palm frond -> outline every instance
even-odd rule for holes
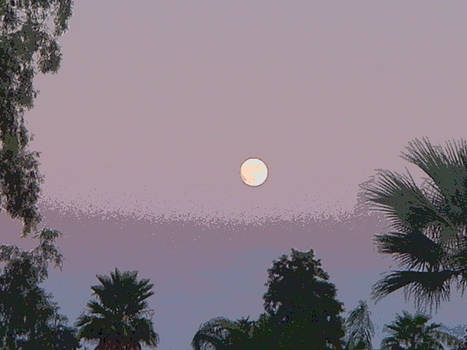
[[[431,270],[439,270],[442,265],[447,254],[444,250],[442,245],[434,241],[425,235],[419,232],[399,233],[401,232],[390,232],[379,235],[375,235],[375,241],[380,253],[393,255],[396,260],[410,269],[418,268],[419,269],[427,268]]]
[[[462,344],[463,344],[463,340],[446,332],[438,330],[433,331],[435,337],[450,347],[456,347]]]
[[[375,285],[373,292],[378,298],[404,287],[407,296],[413,294],[418,305],[425,299],[423,304],[438,307],[440,302],[449,298],[451,284],[457,283],[457,289],[464,293],[467,287],[467,250],[464,243],[467,238],[467,140],[449,141],[443,146],[433,146],[427,138],[412,140],[401,157],[420,168],[427,176],[420,187],[408,172],[406,175],[380,169],[376,180],[367,182],[361,186],[364,191],[366,201],[372,205],[371,209],[383,212],[395,231],[380,235],[376,235],[375,240],[380,253],[392,254],[401,266],[409,270],[404,273],[397,270]]]
[[[399,345],[399,341],[394,337],[387,337],[382,340],[381,347],[380,345],[381,350],[392,350],[394,347]]]
[[[159,342],[159,337],[157,333],[153,329],[153,321],[146,319],[136,319],[131,322],[131,333],[130,337],[134,342],[139,341],[143,342],[147,345],[156,347]]]
[[[375,183],[369,183],[362,187],[365,192],[366,201],[370,204],[370,209],[382,212],[391,223],[394,228],[399,231],[421,231],[428,226],[438,224],[447,225],[451,224],[441,214],[431,201],[428,199],[423,190],[419,188],[410,174],[405,175],[385,170],[379,170],[377,179]]]
[[[228,330],[236,327],[235,323],[228,319],[222,317],[218,317],[210,320],[202,324],[199,329],[194,336],[191,343],[194,350],[201,350],[210,345],[217,350],[226,349],[228,346]]]
[[[424,309],[428,306],[431,308],[439,305],[441,301],[449,300],[450,290],[450,284],[452,280],[458,272],[449,270],[441,271],[393,271],[384,278],[376,283],[373,287],[372,295],[378,300],[385,296],[398,290],[403,289],[406,297],[414,296],[417,307]]]
[[[86,318],[86,319],[82,318],[77,322],[77,326],[80,327],[78,333],[78,337],[81,339],[92,340],[105,338],[111,336],[113,333],[111,324],[105,319],[94,317]]]
[[[210,346],[217,350],[224,349],[234,349],[245,345],[253,334],[255,324],[247,318],[243,318],[236,321],[232,321],[226,318],[218,317],[219,318],[214,318],[202,324],[192,340],[192,345],[195,350],[199,350],[205,347]]]
[[[207,348],[208,346],[212,347],[217,350],[223,350],[228,348],[228,347],[223,339],[214,334],[204,333],[199,333],[197,332],[194,337],[191,343],[192,346],[194,350],[203,350]]]
[[[467,214],[467,141],[463,140],[457,141],[448,141],[444,147],[432,145],[427,138],[421,140],[416,139],[409,144],[402,156],[406,160],[417,166],[427,174],[431,180],[438,193],[441,194],[445,201],[444,209],[449,217],[457,223],[465,223],[465,218]]]
[[[88,309],[91,315],[92,314],[98,316],[106,317],[110,317],[114,314],[113,313],[112,311],[105,307],[95,300],[90,300],[87,304]]]

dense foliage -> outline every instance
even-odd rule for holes
[[[57,39],[67,28],[68,20],[71,16],[72,6],[72,0],[43,0],[39,1],[25,0],[0,0],[0,140],[1,144],[0,155],[0,209],[5,209],[12,217],[21,219],[24,224],[23,234],[34,231],[41,218],[37,208],[37,204],[40,188],[41,176],[38,169],[38,161],[39,153],[27,150],[30,137],[24,121],[24,114],[26,110],[31,108],[37,93],[33,86],[33,79],[36,73],[56,72],[60,66],[61,54]]]
[[[338,349],[342,348],[343,326],[343,321],[339,314],[343,311],[342,304],[336,300],[336,288],[332,283],[328,282],[329,276],[321,267],[321,262],[314,257],[313,249],[303,253],[293,249],[290,256],[282,255],[278,261],[274,261],[272,266],[268,271],[267,291],[264,296],[264,306],[267,313],[272,319],[277,328],[276,335],[279,349],[307,349],[311,346],[315,349]]]
[[[15,246],[0,245],[0,261],[3,265],[0,281],[0,349],[17,350],[37,349],[50,350],[58,349],[69,350],[78,348],[79,344],[73,328],[66,326],[66,318],[58,313],[58,307],[39,285],[48,275],[48,266],[50,262],[61,265],[62,257],[54,243],[61,233],[48,229],[38,230],[37,226],[41,218],[37,207],[41,178],[38,169],[38,153],[29,151],[28,146],[30,136],[25,126],[24,115],[25,111],[31,108],[37,93],[33,87],[33,79],[36,73],[56,72],[59,67],[61,56],[57,39],[67,28],[67,24],[72,8],[72,0],[0,0],[0,211],[5,210],[13,218],[20,218],[23,222],[23,234],[34,232],[35,237],[39,242],[38,246],[30,251],[24,251]]]
[[[52,301],[52,297],[45,292],[39,285],[47,276],[47,267],[49,262],[61,264],[61,256],[55,248],[54,241],[59,235],[58,231],[43,230],[38,237],[40,245],[27,253],[14,246],[0,246],[0,260],[5,264],[0,277],[0,349],[11,350],[27,350],[31,349],[56,350],[71,350],[79,348],[79,342],[76,337],[74,329],[66,325],[66,318],[59,314],[57,305]]]

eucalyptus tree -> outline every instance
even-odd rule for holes
[[[60,64],[61,56],[60,47],[57,40],[67,30],[68,22],[72,12],[72,0],[0,0],[0,140],[1,144],[0,155],[0,209],[6,210],[11,217],[21,219],[23,223],[23,234],[34,232],[41,218],[37,208],[37,204],[42,178],[38,169],[38,163],[39,153],[28,150],[28,144],[31,137],[26,127],[24,119],[25,111],[33,107],[33,103],[37,93],[33,86],[33,78],[38,73],[57,72]]]
[[[375,333],[373,323],[370,318],[371,314],[367,303],[363,301],[359,301],[358,306],[350,312],[345,322],[346,336],[346,350],[354,350],[361,349],[372,350],[372,338]]]
[[[390,350],[397,348],[404,350],[444,350],[443,344],[450,346],[456,346],[460,344],[460,339],[440,330],[441,324],[433,323],[427,324],[431,317],[420,314],[411,315],[404,311],[402,315],[396,315],[396,320],[386,326],[385,331],[391,335],[382,339],[381,350]]]
[[[368,202],[377,210],[385,214],[390,223],[392,231],[376,235],[375,240],[380,253],[391,254],[399,264],[401,268],[390,273],[373,286],[373,296],[378,299],[403,288],[407,297],[413,296],[417,307],[421,308],[439,306],[441,302],[449,299],[453,287],[463,294],[467,286],[467,140],[449,141],[444,146],[432,145],[428,139],[411,141],[401,157],[418,168],[425,176],[423,183],[418,185],[410,174],[402,174],[386,170],[380,170],[374,183],[367,183],[363,188]]]
[[[121,272],[117,269],[108,276],[99,274],[97,278],[100,284],[91,287],[95,298],[87,302],[87,310],[78,318],[76,325],[79,329],[78,335],[80,339],[98,342],[96,350],[140,350],[142,342],[151,347],[157,347],[159,338],[153,327],[152,317],[154,312],[148,307],[147,299],[154,294],[152,290],[153,284],[147,279],[138,280],[136,271],[131,272],[127,271]]]
[[[0,246],[0,261],[4,266],[0,281],[0,349],[75,349],[79,345],[75,336],[73,328],[66,326],[65,318],[58,314],[58,308],[50,296],[37,286],[47,277],[49,262],[61,267],[62,257],[54,244],[60,233],[46,228],[39,230],[38,225],[41,219],[37,206],[42,178],[38,169],[39,154],[28,149],[31,136],[26,127],[24,119],[25,112],[32,107],[37,93],[33,86],[33,78],[38,73],[57,72],[61,58],[60,47],[57,40],[66,30],[72,10],[72,0],[0,0],[0,211],[5,211],[14,219],[20,219],[23,224],[23,235],[33,233],[38,242],[38,246],[30,251],[25,251],[15,246],[7,245]]]

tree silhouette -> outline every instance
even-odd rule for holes
[[[23,235],[34,231],[41,218],[37,206],[37,200],[39,195],[41,178],[38,168],[38,152],[30,152],[27,148],[30,138],[24,122],[24,114],[25,110],[32,108],[37,92],[33,87],[33,77],[38,72],[56,72],[59,67],[61,55],[57,39],[67,28],[68,20],[71,16],[72,6],[72,0],[47,0],[35,1],[13,0],[1,0],[0,5],[0,140],[2,146],[0,150],[0,209],[5,209],[12,218],[20,218],[24,222]]]
[[[58,307],[52,300],[51,296],[38,286],[47,276],[47,264],[51,261],[60,262],[61,258],[54,249],[53,241],[57,236],[57,232],[43,232],[39,238],[42,247],[38,247],[29,252],[24,252],[13,246],[0,246],[0,259],[5,265],[0,276],[0,349],[11,350],[27,350],[31,349],[58,350],[73,350],[80,347],[73,328],[66,326],[66,318],[58,313]]]
[[[368,202],[373,204],[373,208],[384,213],[389,220],[394,231],[375,236],[379,252],[392,255],[404,269],[393,271],[373,286],[373,296],[378,299],[403,288],[407,297],[414,296],[417,307],[421,308],[439,306],[441,301],[449,300],[452,285],[463,293],[467,285],[467,140],[447,142],[445,146],[434,146],[426,139],[410,142],[402,157],[423,171],[427,177],[422,185],[418,186],[410,174],[405,175],[385,170],[381,170],[375,183],[363,186]]]
[[[155,294],[151,291],[153,284],[147,279],[137,280],[137,271],[131,272],[127,271],[122,273],[117,269],[108,276],[98,275],[99,284],[91,287],[96,298],[87,303],[87,312],[80,316],[76,324],[79,329],[79,338],[87,340],[98,340],[97,350],[141,350],[141,342],[149,346],[156,347],[158,343],[158,336],[153,329],[151,318],[153,312],[148,307],[146,299]]]
[[[328,281],[329,275],[322,269],[320,260],[315,259],[313,250],[302,252],[292,249],[291,257],[284,255],[278,260],[273,262],[273,266],[268,271],[267,291],[264,296],[264,305],[266,312],[271,318],[275,341],[278,349],[342,349],[343,321],[339,314],[343,311],[341,303],[335,299],[336,295],[336,290],[334,285]]]
[[[30,137],[24,121],[24,112],[32,107],[37,93],[33,86],[33,78],[38,73],[56,72],[59,67],[61,55],[57,40],[67,28],[67,23],[72,11],[72,0],[47,0],[35,1],[13,0],[1,0],[0,6],[0,211],[5,210],[14,219],[21,219],[23,223],[23,236],[32,232],[39,243],[37,247],[27,252],[15,246],[4,245],[0,246],[0,261],[5,264],[0,280],[0,349],[76,349],[79,345],[74,333],[74,329],[65,325],[66,319],[58,313],[58,308],[48,295],[38,286],[48,275],[47,269],[50,261],[61,267],[62,256],[53,244],[61,233],[45,228],[39,231],[37,227],[41,219],[37,205],[42,178],[38,169],[38,160],[39,154],[28,149]]]
[[[452,336],[447,333],[440,330],[441,324],[432,323],[428,325],[429,317],[421,314],[417,314],[413,316],[406,312],[403,312],[403,315],[396,315],[396,320],[386,326],[386,330],[390,335],[382,340],[381,349],[386,350],[398,349],[405,350],[443,350],[443,342],[450,346],[457,345],[461,342],[456,337]]]

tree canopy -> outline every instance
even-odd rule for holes
[[[37,92],[33,86],[33,79],[37,72],[45,73],[58,71],[61,59],[61,54],[58,39],[67,29],[72,10],[72,0],[43,0],[39,1],[25,0],[0,0],[0,140],[1,144],[0,155],[0,209],[6,210],[11,217],[22,219],[24,226],[22,233],[26,234],[35,230],[41,219],[37,206],[38,199],[42,177],[39,172],[38,164],[39,152],[30,151],[27,147],[31,137],[25,125],[24,116],[25,111],[32,108]]]
[[[344,334],[343,327],[343,320],[340,314],[343,310],[342,303],[336,300],[336,287],[328,281],[329,275],[322,269],[320,260],[315,258],[313,250],[302,252],[293,249],[290,256],[282,255],[279,260],[273,262],[273,266],[268,271],[267,291],[264,296],[264,307],[266,312],[271,318],[279,349],[326,349],[341,349]]]
[[[7,350],[28,350],[33,349],[56,350],[74,350],[80,346],[74,329],[66,325],[67,319],[59,313],[59,309],[56,303],[52,301],[52,297],[38,286],[47,276],[47,267],[50,262],[61,264],[61,256],[54,246],[54,241],[59,235],[58,231],[44,230],[39,236],[39,246],[30,251],[23,251],[14,246],[0,246],[0,260],[4,265],[0,275],[0,348]]]

